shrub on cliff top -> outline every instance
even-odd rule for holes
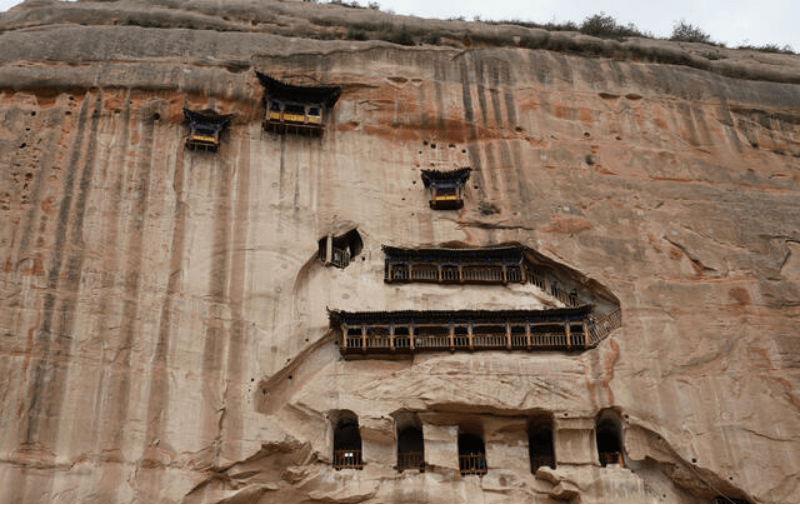
[[[607,38],[620,40],[629,37],[643,37],[652,38],[652,35],[641,32],[636,26],[631,23],[624,25],[618,24],[615,18],[602,12],[585,19],[578,30],[584,34],[601,38]]]
[[[672,34],[669,40],[673,41],[707,43],[708,44],[712,43],[710,36],[701,30],[700,28],[688,23],[683,18],[679,22],[675,22]]]

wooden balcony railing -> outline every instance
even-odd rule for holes
[[[334,450],[333,466],[336,470],[347,469],[355,469],[360,470],[363,468],[362,457],[362,452],[359,450]]]
[[[397,467],[398,471],[409,470],[418,470],[425,471],[424,453],[420,452],[398,452],[398,463]]]
[[[619,308],[601,318],[589,326],[589,345],[594,345],[605,338],[607,336],[614,330],[622,326],[622,317],[621,308]]]
[[[459,455],[459,466],[461,475],[483,475],[487,473],[486,459],[484,454],[474,454],[470,455]]]
[[[397,263],[387,262],[384,274],[384,281],[388,283],[397,282],[425,282],[451,284],[506,284],[510,282],[525,283],[525,271],[519,264],[481,264],[473,265],[467,264],[421,263]]]
[[[361,354],[411,354],[419,352],[454,351],[507,350],[515,351],[587,349],[589,326],[588,320],[563,323],[539,323],[502,325],[494,326],[495,331],[486,331],[478,325],[461,325],[457,333],[453,325],[426,325],[394,327],[381,327],[380,334],[374,334],[376,326],[348,327],[347,334],[342,340],[341,351],[346,356]]]

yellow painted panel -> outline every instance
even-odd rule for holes
[[[458,198],[455,196],[437,196],[436,195],[435,200],[455,200]]]
[[[284,113],[284,120],[302,122],[305,120],[305,116],[303,115],[288,114]]]
[[[270,112],[269,114],[269,118],[272,119],[280,119],[280,113],[278,112]]]
[[[210,137],[197,135],[192,135],[191,138],[192,140],[208,142],[215,142],[215,138],[214,137]]]
[[[320,123],[321,119],[321,118],[311,116],[313,117],[309,117],[309,122],[314,123]]]

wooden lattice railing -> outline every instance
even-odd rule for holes
[[[605,338],[614,330],[622,326],[622,315],[621,308],[619,308],[602,317],[589,326],[589,330],[590,338],[589,345],[594,345]]]
[[[469,455],[459,455],[459,463],[461,475],[483,475],[487,473],[486,459],[484,454],[473,454]]]
[[[424,456],[424,452],[398,452],[398,463],[397,468],[399,471],[408,470],[417,470],[424,471],[425,467]]]
[[[362,454],[361,450],[334,450],[333,466],[336,470],[347,469],[355,469],[359,470],[363,469]]]
[[[482,331],[476,327],[474,332],[464,334],[451,331],[448,325],[425,327],[405,328],[403,333],[388,334],[376,335],[367,333],[374,331],[374,327],[350,327],[343,339],[341,348],[344,355],[351,355],[355,353],[370,354],[396,353],[405,354],[420,352],[448,351],[513,350],[521,351],[566,349],[587,349],[590,337],[589,322],[585,320],[560,323],[549,323],[496,325],[499,331]],[[439,330],[436,335],[433,330]]]

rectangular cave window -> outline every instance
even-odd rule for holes
[[[525,326],[521,325],[512,325],[511,329],[511,333],[512,347],[517,348],[522,348],[526,347],[527,343],[526,333]]]
[[[622,439],[622,427],[620,422],[616,413],[610,410],[604,410],[598,417],[596,422],[595,429],[597,447],[600,464],[605,467],[611,464],[614,465],[624,466]]]
[[[461,475],[483,475],[487,473],[486,453],[484,443],[481,437],[477,435],[462,433],[458,437],[459,465]]]
[[[486,282],[499,283],[503,281],[503,275],[501,267],[497,266],[465,266],[463,269],[463,277],[465,281],[480,282]]]
[[[280,112],[281,110],[281,103],[277,101],[273,100],[271,101],[270,102],[270,111],[275,112]]]
[[[317,116],[317,117],[321,116],[321,109],[318,107],[313,106],[308,108],[308,114],[311,116]]]
[[[586,345],[585,336],[582,324],[570,324],[570,339],[572,345],[577,345],[582,346]]]
[[[518,265],[506,266],[506,280],[509,282],[522,282],[522,268]]]
[[[412,272],[412,280],[421,281],[438,281],[438,269],[436,266],[426,265],[414,265]]]
[[[300,104],[286,104],[284,111],[285,113],[295,115],[305,116],[305,107]]]
[[[507,339],[505,325],[484,325],[475,325],[473,331],[473,339],[474,347],[486,349],[499,349],[507,347]]]
[[[368,348],[379,349],[388,349],[391,347],[390,334],[390,330],[388,326],[370,326],[367,330],[367,337],[366,344]]]
[[[552,418],[541,416],[530,420],[528,424],[528,432],[529,452],[531,473],[535,474],[538,468],[543,467],[556,468],[556,464],[553,440]]]
[[[396,281],[403,280],[409,280],[409,265],[405,263],[395,263],[391,265],[391,279]]]
[[[405,349],[410,348],[410,330],[408,326],[395,326],[394,330],[395,338],[395,348],[403,348]]]
[[[346,347],[351,348],[356,348],[361,347],[362,341],[362,326],[357,326],[355,327],[347,327],[346,343]]]
[[[459,267],[456,265],[442,265],[442,282],[460,282],[460,276]]]
[[[469,337],[468,330],[467,326],[463,326],[456,325],[454,328],[454,344],[456,348],[461,347],[465,348],[469,347]]]
[[[415,336],[415,347],[422,349],[444,349],[449,348],[449,325],[425,325],[416,327]]]
[[[357,416],[353,413],[349,411],[342,411],[337,416],[334,429],[333,452],[333,465],[336,470],[349,469],[361,470],[363,468],[362,453],[362,444]]]
[[[397,464],[397,471],[402,472],[405,470],[418,470],[421,472],[425,472],[423,432],[415,415],[411,422],[414,423],[398,429],[397,448],[397,455],[398,459]]]

